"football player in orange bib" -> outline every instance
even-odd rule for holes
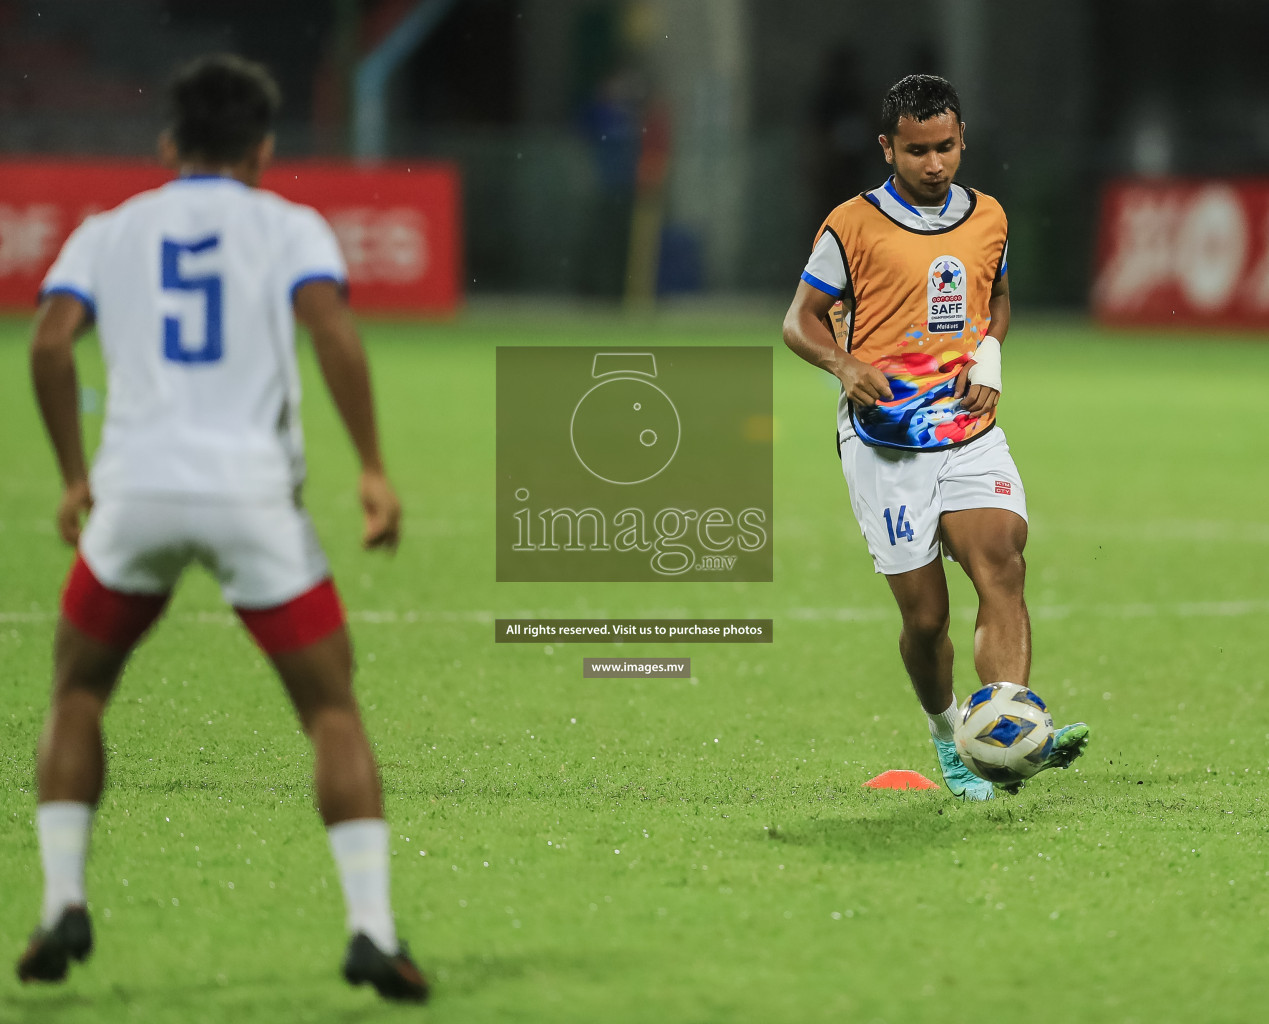
[[[894,85],[883,99],[880,145],[893,174],[880,186],[834,208],[819,231],[782,329],[791,350],[841,380],[836,442],[854,511],[878,572],[885,575],[902,614],[900,653],[928,721],[944,779],[953,795],[969,800],[992,800],[996,789],[963,766],[952,740],[956,712],[948,589],[939,549],[962,565],[980,597],[974,644],[975,667],[982,682],[1028,683],[1031,657],[1030,625],[1024,595],[1027,518],[1024,488],[995,413],[1002,389],[1001,350],[1010,322],[1007,219],[996,199],[954,182],[965,144],[959,99],[950,83],[933,75],[910,75]],[[1066,767],[1084,750],[1090,732],[1084,723],[1059,728],[1045,767]]]

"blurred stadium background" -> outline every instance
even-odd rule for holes
[[[0,868],[0,953],[17,954],[40,902],[31,777],[47,687],[58,587],[71,557],[51,527],[59,485],[31,395],[25,352],[37,283],[78,218],[165,178],[152,159],[164,83],[179,61],[213,49],[268,62],[286,93],[278,168],[265,184],[323,209],[344,244],[375,374],[387,455],[407,511],[404,546],[393,561],[360,552],[352,459],[307,345],[300,348],[310,469],[306,495],[347,603],[359,654],[358,687],[384,772],[401,929],[439,985],[431,1020],[938,1022],[1024,1005],[1103,1022],[1260,1020],[1269,997],[1269,874],[1264,869],[1269,663],[1264,403],[1269,315],[1269,77],[1262,72],[1269,6],[1260,0],[908,0],[0,0],[0,662]],[[1036,685],[1062,718],[1088,718],[1096,739],[1077,770],[1049,773],[1016,799],[973,808],[934,794],[873,793],[859,783],[886,767],[936,771],[925,729],[894,652],[897,612],[871,567],[827,447],[836,385],[782,349],[778,323],[827,209],[884,176],[874,121],[884,88],[915,70],[945,74],[960,88],[969,129],[962,181],[999,196],[1010,216],[1014,312],[1002,415],[1028,485]],[[0,983],[0,1020],[48,1022],[373,1021],[368,993],[345,991],[335,971],[342,916],[325,840],[311,810],[309,751],[270,673],[204,573],[192,573],[130,667],[108,718],[111,781],[98,814],[88,885],[101,949],[62,991]],[[495,345],[774,346],[774,583],[500,584],[494,581]],[[775,643],[692,647],[693,678],[599,686],[577,664],[610,648],[493,644],[494,616],[774,617]],[[100,432],[105,370],[91,340],[77,349],[89,449]],[[953,573],[959,694],[972,676],[973,591]],[[632,644],[622,653],[662,656],[686,649]]]
[[[0,156],[147,158],[161,123],[161,86],[180,59],[224,48],[265,61],[274,69],[287,96],[279,152],[287,159],[452,163],[461,179],[464,294],[607,298],[681,295],[783,297],[791,293],[813,232],[830,206],[882,178],[874,124],[880,95],[891,82],[914,69],[946,75],[959,87],[969,128],[962,179],[1001,198],[1011,218],[1015,300],[1022,306],[1081,309],[1088,305],[1101,187],[1110,179],[1251,174],[1269,166],[1269,78],[1254,73],[1269,26],[1269,6],[1255,0],[1069,0],[1060,4],[1021,4],[998,0],[894,4],[857,0],[441,0],[0,0]],[[0,224],[10,263],[19,247],[12,204]]]

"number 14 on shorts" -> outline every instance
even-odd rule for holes
[[[898,508],[897,512],[892,513],[890,508],[884,509],[884,517],[891,545],[896,546],[899,539],[910,541],[914,540],[914,530],[906,516],[907,506],[903,505]]]

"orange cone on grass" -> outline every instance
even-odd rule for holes
[[[916,790],[939,789],[938,784],[916,771],[910,770],[888,770],[863,783],[864,787],[876,789],[905,790]]]

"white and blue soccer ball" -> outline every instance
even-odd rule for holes
[[[1053,720],[1043,700],[1028,687],[1008,682],[999,682],[984,686],[970,694],[961,707],[955,733],[956,748],[965,766],[982,779],[1005,785],[1021,782],[1039,771],[1052,750],[1054,734]]]

